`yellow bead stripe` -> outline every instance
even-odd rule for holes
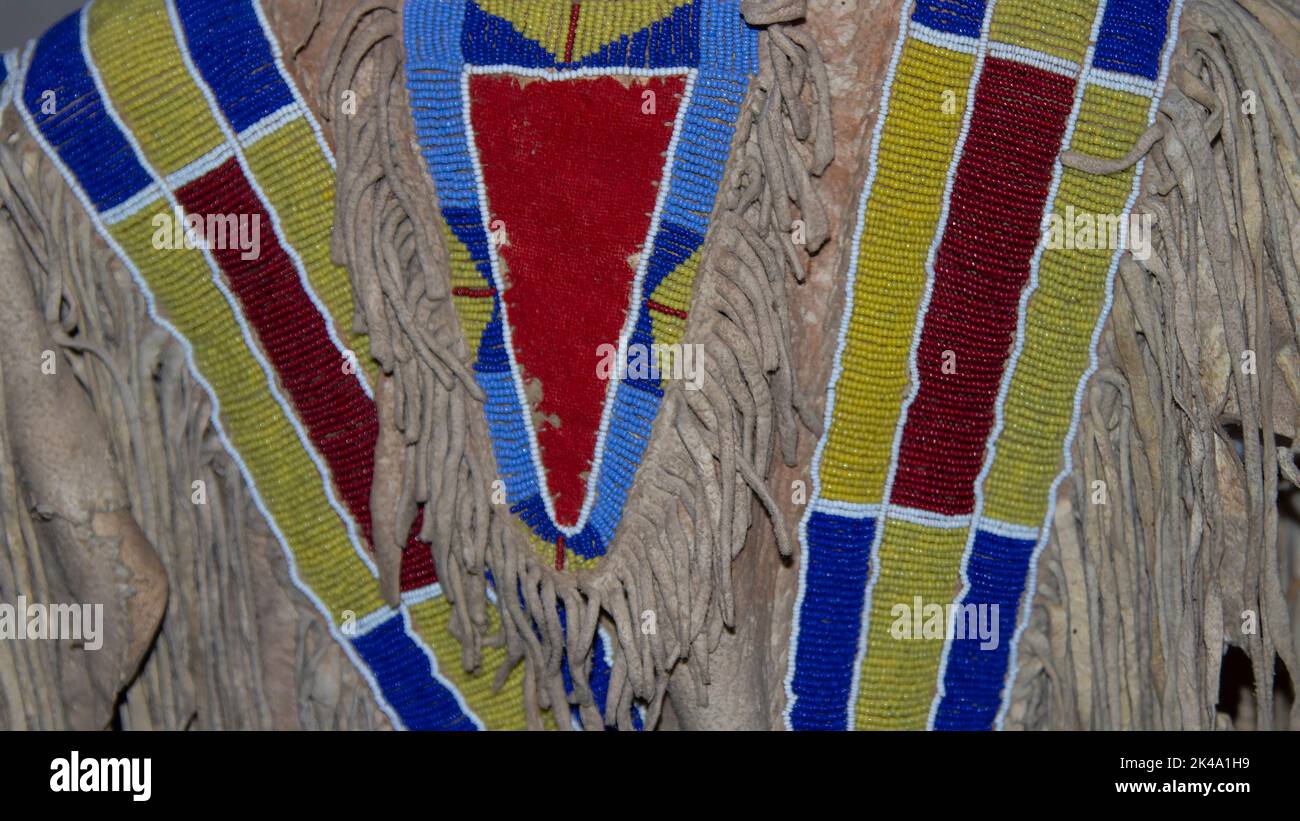
[[[1079,61],[1087,47],[1091,28],[1098,3],[1088,0],[1054,0],[1051,4],[1036,0],[998,0],[994,16],[990,23],[990,40],[1039,51],[1069,61]]]
[[[134,134],[146,158],[162,177],[174,174],[227,142],[204,97],[187,71],[164,3],[160,0],[119,0],[113,3],[95,3],[89,8],[87,25],[90,57],[96,65],[108,94],[129,131]]]
[[[491,296],[459,296],[454,293],[456,289],[464,288],[477,292],[486,291],[492,288],[491,284],[480,274],[467,247],[455,234],[443,219],[438,219],[438,225],[442,233],[449,258],[450,285],[453,291],[452,301],[461,323],[461,328],[471,353],[471,361],[476,361],[482,335],[492,316],[494,300]]]
[[[925,262],[939,220],[946,181],[963,118],[975,57],[910,39],[903,46],[892,87],[888,115],[881,134],[874,185],[865,212],[857,260],[852,312],[840,355],[841,370],[834,386],[834,410],[820,462],[821,499],[873,504],[881,502],[894,432],[908,382],[908,358],[920,300],[926,281]]]
[[[152,217],[171,212],[167,202],[160,199],[109,230],[146,283],[159,311],[192,346],[196,368],[202,373],[220,407],[222,426],[257,488],[271,518],[292,550],[299,577],[323,604],[336,626],[345,622],[344,610],[362,616],[383,606],[376,582],[353,548],[346,528],[326,499],[317,468],[308,457],[287,417],[268,392],[264,374],[248,348],[230,305],[212,281],[212,270],[199,250],[158,250],[152,245]]]
[[[859,690],[855,718],[855,729],[924,729],[935,690],[943,641],[912,634],[895,635],[892,630],[900,617],[913,621],[918,597],[923,605],[938,604],[945,607],[959,591],[958,567],[967,541],[967,529],[943,529],[887,518],[877,555],[881,572],[871,595],[867,639],[868,652],[860,667]]]
[[[1062,445],[1073,417],[1073,404],[1078,382],[1088,367],[1090,341],[1105,299],[1107,274],[1114,251],[1109,246],[1094,250],[1047,247],[1042,256],[1037,286],[1027,305],[1024,344],[1010,384],[1004,408],[1004,428],[997,439],[995,456],[984,486],[984,517],[1031,527],[1042,526],[1047,509],[1049,489],[1061,467]],[[1146,127],[1150,98],[1092,85],[1085,92],[1070,148],[1095,156],[1113,159],[1127,154]],[[1064,169],[1054,211],[1063,221],[1067,215],[1123,215],[1132,186],[1133,169],[1102,176]]]

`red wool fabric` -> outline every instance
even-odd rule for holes
[[[635,273],[633,256],[643,249],[662,178],[673,126],[685,87],[684,75],[641,78],[593,77],[555,81],[484,74],[470,76],[471,120],[488,200],[488,222],[504,221],[507,244],[498,249],[515,358],[529,387],[541,458],[558,525],[576,524],[581,511],[608,384],[597,375],[600,345],[617,345],[626,318]],[[646,91],[654,92],[654,113],[643,113]]]
[[[259,221],[260,256],[247,261],[232,240],[211,251],[254,334],[317,452],[321,455],[342,501],[358,525],[368,545],[371,541],[370,499],[378,425],[376,409],[354,374],[344,372],[344,359],[328,335],[326,321],[303,288],[297,270],[279,242],[269,215],[234,157],[175,192],[184,212],[205,217],[210,214],[247,216],[250,228],[255,214]],[[430,550],[415,538],[420,524],[418,518],[403,556],[403,591],[436,581]],[[250,390],[261,378],[261,374],[248,374]]]
[[[933,290],[917,354],[920,388],[907,414],[890,503],[947,515],[970,514],[974,507],[974,482],[982,466],[986,441],[994,420],[994,408],[1004,368],[1016,335],[1019,297],[1028,279],[1053,170],[1073,104],[1074,80],[1018,63],[989,57],[978,84],[970,128],[953,185],[947,225],[936,255]],[[955,372],[944,373],[945,351],[955,354]]]

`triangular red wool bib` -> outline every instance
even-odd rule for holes
[[[557,526],[573,527],[580,517],[612,382],[599,368],[601,355],[616,350],[632,309],[633,288],[664,177],[672,135],[686,87],[686,74],[643,77],[594,76],[558,81],[502,73],[471,75],[468,82],[470,119],[503,291],[502,295],[509,322],[508,341],[528,398],[541,463]]]

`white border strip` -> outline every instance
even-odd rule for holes
[[[922,526],[938,529],[956,530],[969,527],[973,517],[969,514],[949,515],[912,507],[891,505],[887,509],[888,519],[904,521]]]
[[[1041,531],[1039,527],[1022,525],[986,517],[982,517],[973,522],[981,531],[991,534],[1024,541],[1037,541]]]
[[[262,139],[273,134],[300,117],[305,117],[305,109],[296,101],[281,108],[249,126],[237,134],[239,146],[246,149]]]
[[[404,606],[411,607],[439,597],[443,594],[440,582],[435,581],[423,587],[401,593],[401,602]]]
[[[1152,97],[1163,91],[1163,86],[1144,78],[1089,66],[1086,77],[1088,83],[1113,90],[1130,93],[1146,97]]]
[[[17,83],[19,71],[17,49],[0,53],[0,60],[3,64],[7,74],[3,82],[0,82],[0,115],[3,115],[4,111],[15,96],[14,91],[17,87]]]
[[[1080,67],[1078,63],[1043,52],[1012,44],[1000,42],[991,42],[989,46],[989,55],[1001,59],[1015,62],[1072,79],[1076,79],[1080,73]]]
[[[161,186],[155,183],[151,183],[130,198],[119,205],[105,211],[98,216],[108,225],[115,225],[137,214],[153,201],[163,198],[163,191]]]
[[[164,178],[163,183],[169,191],[173,191],[190,183],[219,166],[234,155],[228,144],[224,143],[203,156]],[[186,59],[188,69],[188,56]]]
[[[979,38],[965,36],[939,31],[912,20],[908,22],[911,11],[910,7],[902,10],[904,24],[908,29],[908,33],[913,39],[939,48],[974,56],[978,53],[980,42]],[[891,64],[891,70],[896,67]]]
[[[825,514],[859,520],[878,517],[883,507],[879,504],[856,503],[814,498],[810,506],[811,511]]]

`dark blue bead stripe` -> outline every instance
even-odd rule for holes
[[[1094,64],[1096,68],[1128,74],[1154,81],[1159,77],[1162,53],[1168,33],[1169,0],[1110,0],[1105,10],[1096,46]]]
[[[967,567],[970,588],[959,604],[964,608],[969,605],[985,608],[991,619],[993,605],[997,606],[997,643],[985,649],[981,639],[968,632],[964,638],[955,638],[950,642],[944,680],[944,696],[935,717],[934,728],[943,730],[988,729],[993,726],[1002,701],[1002,696],[1022,598],[1025,590],[1036,541],[1017,539],[978,530]]]
[[[795,730],[844,730],[849,728],[848,706],[851,700],[865,599],[870,550],[877,522],[871,518],[858,519],[815,511],[808,518],[805,529],[800,607],[797,613],[797,643],[789,688],[791,703],[787,705],[788,725]]]
[[[428,655],[406,632],[404,616],[399,613],[351,642],[358,654],[369,668],[388,702],[407,729],[472,731],[478,728],[466,715],[456,694],[436,677]]]
[[[296,100],[280,72],[251,0],[231,0],[215,3],[210,0],[175,0],[175,6],[194,65],[216,98],[218,105],[235,132],[241,132]]]
[[[123,204],[152,185],[152,178],[140,163],[123,132],[110,117],[87,64],[81,41],[82,12],[78,11],[59,22],[37,41],[22,93],[23,104],[44,139],[76,179],[97,211],[102,212]]]
[[[986,7],[986,0],[917,0],[911,20],[932,30],[966,37],[979,38]]]

